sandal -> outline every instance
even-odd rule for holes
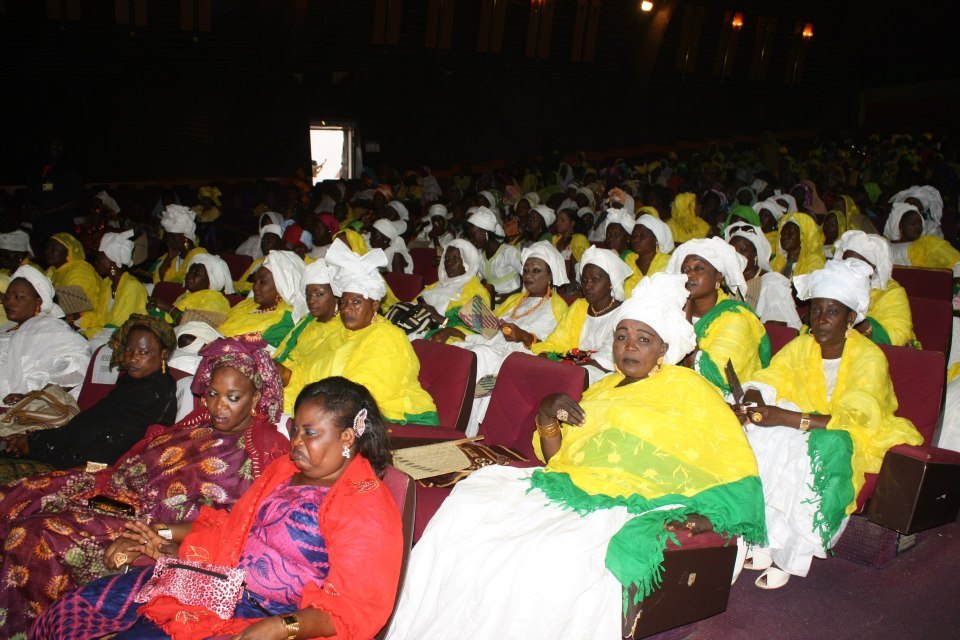
[[[744,563],[743,568],[749,570],[756,570],[763,571],[769,568],[773,565],[773,561],[771,555],[762,551],[756,550],[747,553]]]
[[[776,567],[770,567],[763,572],[755,581],[755,585],[760,588],[766,590],[772,590],[781,588],[786,585],[790,578],[790,574]]]

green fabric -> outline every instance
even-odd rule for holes
[[[751,314],[756,315],[754,311],[744,302],[729,298],[719,302],[698,321],[694,326],[696,336],[699,343],[704,337],[712,323],[722,314],[727,311],[739,313],[745,310]],[[713,362],[708,352],[701,350],[699,365],[699,373],[725,393],[730,393],[730,387],[726,380],[724,375],[717,363]],[[768,335],[764,334],[758,346],[758,351],[762,366],[767,368],[772,357],[772,346]],[[727,363],[723,363],[724,368]]]
[[[292,319],[292,315],[290,311],[286,311],[280,321],[270,327],[262,334],[262,338],[269,344],[275,348],[279,346],[288,333],[293,329],[294,324]]]
[[[830,543],[846,516],[846,508],[855,498],[852,479],[853,471],[852,463],[853,443],[850,434],[843,430],[816,429],[809,432],[808,453],[814,479],[812,488],[818,499],[817,512],[814,518],[814,528],[821,538],[824,548],[828,549]]]
[[[459,313],[463,305],[451,308],[449,308],[444,315],[448,322],[445,328],[451,328],[462,329],[466,331],[468,335],[476,332],[470,327],[460,318]],[[424,339],[428,339],[442,329],[442,327],[438,327],[430,330],[424,335]]]
[[[757,227],[761,226],[759,215],[753,208],[743,205],[738,205],[730,209],[723,227],[725,229],[731,225],[734,221],[733,218],[738,217],[752,225]]]
[[[866,318],[872,327],[871,339],[874,343],[879,344],[890,345],[891,343],[890,337],[884,327],[876,320],[869,316]]]
[[[313,316],[308,314],[291,331],[284,350],[275,357],[275,362],[283,364],[297,344],[299,337],[311,321],[316,320]]]
[[[630,256],[635,254],[630,248],[626,248],[620,255],[621,260],[622,260],[628,264],[631,264],[629,260]]]
[[[637,516],[625,524],[611,539],[608,545],[605,564],[623,586],[636,586],[636,603],[646,597],[661,583],[663,556],[668,541],[681,544],[675,535],[665,530],[664,525],[669,521],[684,521],[690,514],[698,514],[710,519],[716,532],[722,535],[742,537],[747,543],[761,545],[767,543],[761,484],[758,476],[750,476],[705,490],[691,497],[675,494],[668,494],[649,500],[639,495],[620,497],[588,494],[575,485],[568,474],[535,470],[531,477],[531,489],[539,489],[551,500],[582,515],[598,510],[621,506]],[[671,504],[683,505],[675,508],[647,513],[652,509]]]
[[[415,424],[433,426],[439,425],[439,418],[436,411],[429,411],[416,414],[404,414],[404,419],[401,421],[390,421],[391,423],[400,425],[411,424]],[[402,438],[402,433],[397,434]]]

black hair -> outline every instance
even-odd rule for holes
[[[343,377],[334,376],[306,385],[295,400],[294,412],[308,402],[318,402],[325,408],[336,415],[337,425],[343,431],[353,427],[354,418],[360,410],[367,409],[366,429],[363,435],[356,438],[355,450],[368,460],[379,478],[383,478],[387,466],[393,462],[386,429],[383,418],[374,398],[366,388]]]

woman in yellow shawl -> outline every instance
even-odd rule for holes
[[[186,321],[201,320],[215,328],[222,324],[230,309],[230,304],[224,294],[232,294],[233,290],[229,267],[220,257],[206,253],[195,254],[189,264],[184,282],[187,291],[180,295],[173,303],[151,296],[148,301],[148,308],[154,317],[161,317],[171,324],[178,325],[187,317]]]
[[[167,206],[162,215],[161,224],[165,232],[165,237],[167,252],[152,270],[154,284],[163,281],[183,284],[188,266],[195,255],[207,251],[197,245],[196,232],[195,212],[188,208],[180,205],[172,204]]]
[[[304,262],[297,254],[287,251],[271,251],[254,277],[253,296],[244,300],[229,310],[226,320],[217,328],[224,336],[229,337],[256,332],[273,348],[277,348],[294,326],[293,309],[306,307],[300,287],[300,277],[304,269]]]
[[[92,265],[86,261],[83,246],[72,234],[60,232],[53,235],[47,242],[45,249],[45,258],[49,267],[46,274],[55,288],[79,287],[92,305],[96,305],[99,298],[99,290],[102,279]],[[74,323],[82,332],[98,323],[95,310],[82,311]]]
[[[709,230],[709,224],[697,215],[697,206],[695,193],[680,193],[675,197],[671,209],[671,216],[667,223],[673,235],[674,243],[681,244],[688,240],[705,238]]]
[[[341,291],[340,316],[344,329],[330,337],[313,357],[307,379],[313,381],[332,376],[342,376],[366,387],[372,394],[386,419],[395,423],[427,424],[436,425],[438,421],[435,403],[418,382],[420,363],[405,333],[377,313],[381,298],[386,294],[386,287],[378,268],[387,266],[383,250],[373,249],[362,257],[351,251],[344,243],[334,241],[324,258],[332,272],[332,284]],[[287,407],[291,406],[295,396],[288,396]]]
[[[892,206],[883,234],[891,241],[891,257],[894,265],[951,269],[955,280],[960,277],[960,252],[945,240],[934,235],[927,234],[922,216],[915,204],[896,202]]]
[[[876,228],[867,216],[862,213],[853,198],[847,195],[842,195],[839,199],[834,202],[834,207],[846,216],[846,228],[849,230],[860,230],[872,234],[878,233]]]
[[[826,551],[837,541],[855,507],[866,473],[877,473],[887,449],[900,443],[921,444],[922,437],[908,420],[894,416],[897,404],[884,353],[868,339],[850,328],[864,319],[869,304],[870,270],[861,260],[831,261],[821,270],[794,280],[801,299],[811,299],[811,333],[799,336],[779,351],[768,368],[754,374],[743,403],[736,408],[747,425],[747,436],[756,455],[765,494],[768,545],[751,550],[745,567],[765,570],[755,583],[761,588],[774,589],[785,585],[790,575],[806,576],[813,557],[826,557]]]
[[[84,332],[85,337],[92,338],[105,329],[110,333],[123,326],[132,314],[146,314],[147,293],[145,287],[126,270],[131,266],[134,244],[131,239],[134,231],[128,230],[121,233],[105,232],[99,246],[100,250],[93,265],[102,279],[94,311],[96,319]]]
[[[804,213],[795,212],[785,215],[780,222],[780,231],[775,256],[771,261],[772,270],[788,278],[797,275],[804,275],[823,267],[826,261],[820,229],[812,217]]]
[[[633,272],[623,285],[628,298],[639,282],[645,277],[664,270],[669,262],[670,254],[674,249],[673,236],[668,225],[651,214],[644,214],[638,218],[631,234],[630,240],[632,252],[627,258],[626,262]],[[643,207],[642,209],[651,209],[651,207]]]
[[[688,321],[693,324],[697,337],[697,350],[687,358],[687,363],[724,394],[731,393],[725,370],[727,363],[731,362],[739,380],[747,379],[770,362],[771,345],[763,325],[755,313],[746,303],[727,295],[721,288],[724,283],[731,292],[742,297],[747,292],[743,272],[747,261],[731,246],[718,237],[687,241],[675,250],[665,272],[671,274],[684,274],[688,280],[686,287],[690,294],[685,309]]]
[[[821,224],[821,230],[822,240],[824,248],[825,258],[834,258],[835,244],[839,238],[848,230],[847,219],[845,215],[836,208],[827,212]]]
[[[556,637],[570,640],[619,637],[625,587],[636,588],[635,600],[643,600],[659,583],[664,550],[670,532],[685,531],[677,537],[681,545],[697,534],[711,530],[758,544],[765,540],[762,491],[752,453],[733,412],[699,375],[675,364],[695,345],[695,336],[681,309],[686,294],[683,277],[658,274],[644,280],[619,311],[613,345],[617,371],[589,387],[579,404],[564,394],[550,395],[540,404],[533,446],[547,467],[533,470],[491,464],[471,474],[442,505],[413,552],[389,638],[396,640],[445,637],[465,619],[470,619],[470,638]],[[517,613],[520,600],[527,615]],[[476,585],[484,585],[479,599]]]
[[[443,327],[431,334],[426,333],[432,341],[446,342],[452,339],[461,341],[470,330],[458,315],[464,305],[470,305],[474,297],[479,297],[489,309],[491,305],[490,292],[482,284],[478,275],[481,264],[480,252],[468,241],[463,239],[457,239],[452,241],[445,247],[442,260],[438,270],[439,281],[427,286],[420,294],[417,299],[420,305],[430,313],[436,326]]]

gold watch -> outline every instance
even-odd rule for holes
[[[287,634],[287,640],[294,640],[300,631],[300,620],[296,615],[292,614],[281,615],[280,617],[286,628]]]

